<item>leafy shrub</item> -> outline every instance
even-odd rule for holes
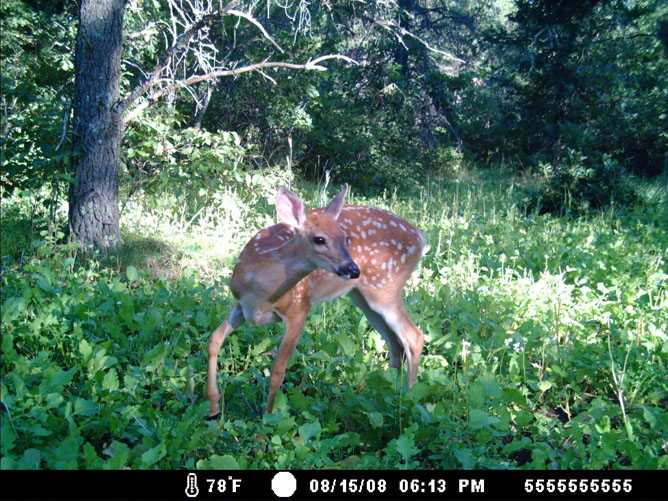
[[[591,209],[599,209],[613,204],[629,205],[638,200],[628,179],[628,175],[621,165],[606,154],[600,162],[595,163],[579,152],[569,149],[566,158],[559,163],[541,163],[539,167],[541,178],[537,186],[527,189],[525,201],[529,209],[536,210],[540,213],[568,212],[579,213]]]
[[[238,134],[226,131],[212,132],[195,128],[181,128],[178,119],[173,115],[160,116],[151,114],[139,123],[133,123],[128,131],[126,139],[128,146],[125,151],[125,165],[130,178],[130,190],[141,190],[152,193],[163,193],[168,187],[176,195],[195,194],[201,189],[215,188],[242,179],[244,174],[242,166],[246,150]]]
[[[428,163],[431,167],[429,171],[438,177],[448,179],[456,178],[464,172],[464,155],[461,148],[450,146],[440,146],[429,152]]]
[[[72,51],[77,25],[71,22],[74,7],[65,3],[44,2],[39,7],[31,6],[29,2],[10,0],[0,4],[0,48],[3,70],[0,76],[0,93],[3,111],[0,117],[0,187],[7,191],[23,188],[36,189],[49,182],[67,180],[72,158],[72,152],[63,128],[71,111],[66,96],[71,92],[74,55]]]

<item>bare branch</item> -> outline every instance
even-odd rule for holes
[[[276,80],[260,69],[257,69],[258,73],[266,79],[270,81],[272,84],[277,85],[277,84]]]
[[[405,50],[408,50],[408,47],[401,36],[384,23],[379,21],[374,21],[374,23],[389,32],[390,34],[395,36],[398,42],[402,45]]]
[[[226,15],[229,11],[234,9],[241,2],[238,0],[231,0],[222,10],[204,15],[176,38],[168,49],[162,53],[158,60],[154,69],[140,84],[136,86],[126,98],[119,101],[115,106],[115,112],[122,113],[145,92],[154,85],[162,72],[168,65],[171,58],[177,53],[188,45],[193,36],[201,30],[212,25],[217,20]],[[181,17],[187,18],[185,14]]]
[[[130,112],[125,119],[127,124],[136,118],[147,108],[156,102],[162,97],[178,88],[186,88],[201,82],[210,81],[229,76],[237,76],[245,73],[256,72],[261,72],[266,69],[273,68],[278,68],[295,70],[318,71],[326,71],[327,68],[319,64],[325,61],[334,59],[339,60],[343,60],[352,64],[359,64],[354,60],[346,56],[338,54],[328,54],[302,64],[272,61],[265,61],[231,69],[219,69],[206,74],[196,75],[174,82],[167,86],[157,90]]]
[[[139,31],[126,35],[126,40],[135,40],[141,38],[145,38],[145,37],[154,35],[156,33],[158,25],[163,23],[160,21],[152,22],[148,24],[145,28]]]
[[[465,61],[448,52],[442,50],[432,46],[426,41],[392,21],[375,20],[374,22],[379,26],[392,31],[392,29],[396,30],[395,34],[399,35],[408,36],[414,39],[424,46],[428,50],[432,52],[443,56],[455,62],[463,64],[465,63]]]
[[[123,59],[122,62],[123,63],[127,65],[131,66],[138,70],[143,76],[146,79],[147,75],[143,69],[139,65],[132,61],[128,59]]]
[[[315,65],[326,60],[336,59],[345,61],[350,64],[359,65],[359,63],[351,58],[340,54],[331,54],[322,56],[310,61],[307,64]]]
[[[59,141],[55,148],[55,151],[59,151],[65,141],[67,134],[69,119],[72,109],[73,104],[71,99],[64,108],[63,121],[62,127],[61,134]]]
[[[237,16],[245,19],[258,28],[262,33],[281,53],[285,52],[269,34],[261,23],[258,22],[254,17],[247,13],[246,13],[233,9],[227,11],[227,14]]]

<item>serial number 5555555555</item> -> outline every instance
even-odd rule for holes
[[[587,493],[630,493],[632,490],[632,479],[525,479],[524,489],[526,493]]]

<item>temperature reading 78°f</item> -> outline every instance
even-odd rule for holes
[[[240,478],[236,478],[229,476],[230,477],[219,479],[205,479],[208,484],[208,493],[237,493],[241,487],[242,482]]]
[[[458,493],[485,493],[485,483],[484,479],[468,479],[460,478],[458,482]]]

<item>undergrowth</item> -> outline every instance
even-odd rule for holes
[[[242,244],[258,229],[273,222],[273,193],[277,185],[292,180],[281,173],[243,180],[238,186],[217,190],[196,206],[181,198],[134,195],[122,210],[124,247],[115,256],[82,259],[53,224],[47,224],[28,194],[3,199],[2,244],[2,461],[2,468],[600,468],[668,468],[668,224],[665,188],[647,188],[635,209],[613,209],[572,219],[522,210],[517,183],[490,170],[481,176],[463,172],[457,181],[432,181],[409,197],[393,192],[369,199],[354,192],[353,201],[390,209],[422,228],[432,247],[406,288],[407,308],[428,339],[417,385],[408,392],[404,377],[389,368],[384,342],[346,298],[322,306],[311,314],[271,416],[260,414],[267,393],[271,351],[280,340],[282,326],[256,327],[245,325],[226,340],[220,358],[223,419],[208,423],[205,390],[207,337],[225,317],[233,299],[225,285]],[[294,185],[310,206],[322,205],[323,187]],[[64,206],[54,220],[64,222]]]

